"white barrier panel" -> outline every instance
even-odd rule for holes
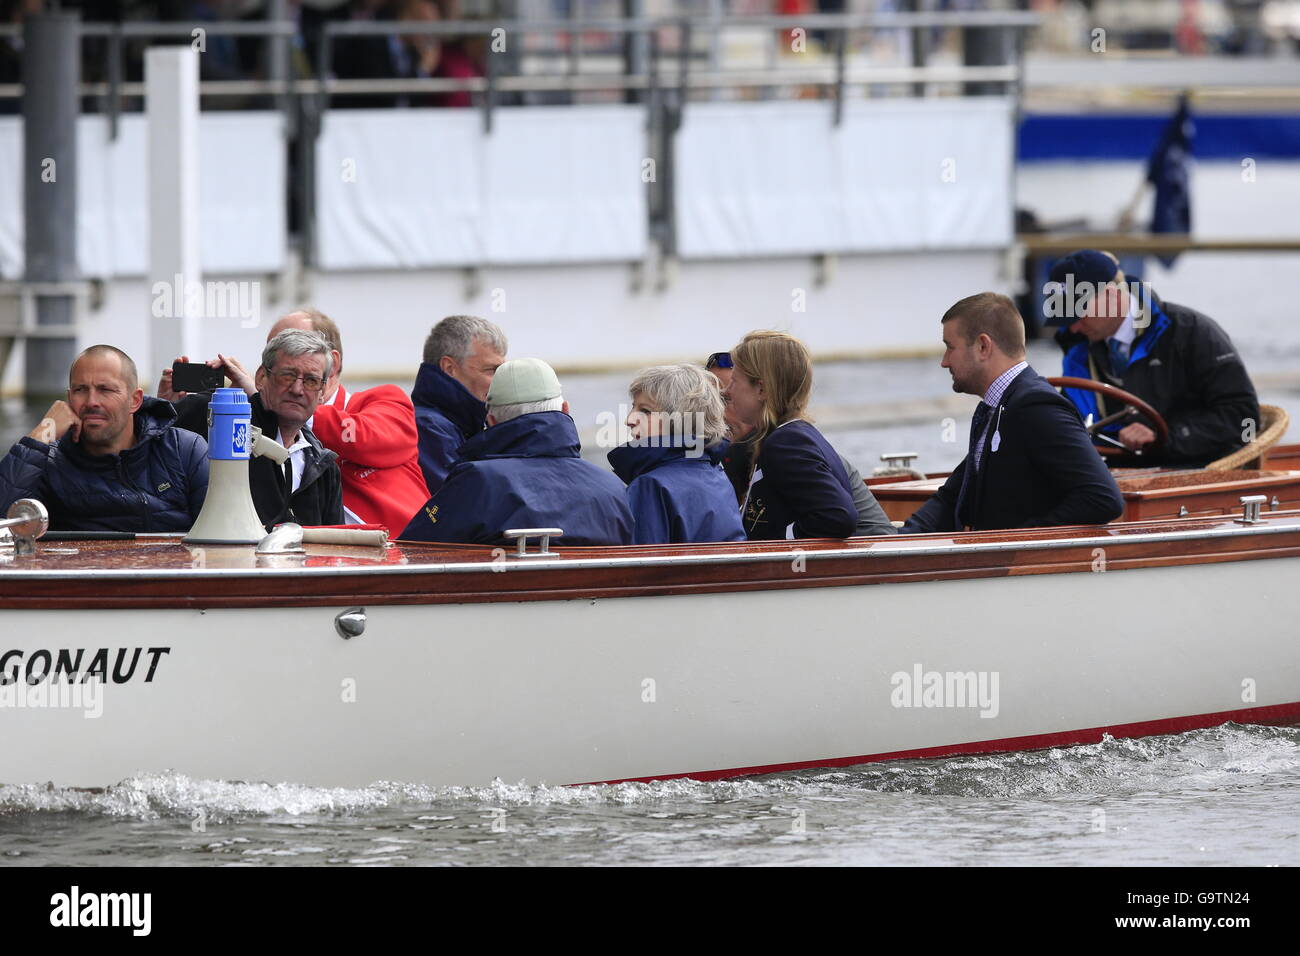
[[[271,273],[283,269],[286,241],[286,160],[281,115],[270,111],[203,115],[200,119],[201,262],[204,273]],[[121,116],[117,141],[110,140],[108,119],[101,116],[81,116],[78,123],[78,264],[83,276],[142,276],[146,270],[147,249],[146,126],[141,114]],[[21,177],[22,121],[16,117],[0,117],[0,276],[20,278],[23,270],[23,218]]]
[[[23,148],[21,117],[0,117],[0,278],[8,279],[21,278],[24,258],[23,241],[23,185],[21,175]]]
[[[482,258],[482,201],[480,140],[481,116],[475,111],[446,110],[435,117],[422,110],[334,110],[325,114],[317,146],[317,255],[322,268],[408,268],[421,265],[474,262]]]
[[[1013,238],[1011,183],[1014,144],[1011,102],[1002,98],[956,98],[948,100],[847,101],[839,128],[832,125],[831,105],[824,101],[689,104],[677,137],[675,157],[678,253],[683,257],[728,257],[919,249],[973,249],[1006,246]]]
[[[422,109],[400,111],[336,110],[326,114],[317,147],[317,255],[322,268],[387,268],[639,260],[647,247],[646,187],[640,175],[645,154],[644,109],[635,106],[600,106],[503,108],[494,113],[492,134],[483,133],[481,112],[468,110]]]

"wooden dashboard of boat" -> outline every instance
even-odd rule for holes
[[[1275,447],[1265,454],[1260,470],[1209,471],[1201,469],[1116,469],[1114,473],[1125,503],[1124,521],[1191,516],[1229,515],[1240,511],[1239,499],[1244,495],[1265,494],[1271,511],[1300,507],[1300,444]],[[894,521],[905,521],[946,481],[947,473],[935,473],[922,480],[901,480],[897,478],[871,478],[866,481],[888,517]]]
[[[1227,471],[1130,469],[1116,471],[1116,480],[1125,501],[1124,521],[1179,517],[1228,515],[1240,510],[1239,500],[1243,495],[1265,494],[1273,510],[1300,508],[1300,471]],[[890,520],[905,521],[945,482],[945,475],[918,480],[872,484],[871,489]]]

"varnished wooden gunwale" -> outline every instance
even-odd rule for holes
[[[870,585],[1060,573],[1092,573],[1103,560],[1106,572],[1300,556],[1300,512],[1276,512],[1267,516],[1261,535],[1225,519],[1133,522],[1120,525],[963,534],[703,546],[699,547],[560,548],[557,559],[508,559],[508,572],[493,571],[493,549],[469,546],[447,547],[398,543],[382,562],[364,549],[335,549],[335,558],[309,546],[309,561],[326,562],[317,570],[223,572],[180,565],[153,569],[127,566],[150,554],[161,557],[175,551],[190,554],[177,543],[92,542],[73,557],[17,559],[0,567],[0,609],[260,608],[302,606],[395,605],[574,600]],[[664,557],[692,561],[703,556],[713,563],[654,563]],[[887,554],[862,553],[862,547],[889,549]],[[1166,537],[1176,531],[1210,537]],[[41,575],[59,565],[64,576]],[[447,562],[456,565],[456,574],[439,569]],[[116,574],[95,573],[117,566]]]
[[[1265,452],[1261,466],[1265,469],[1292,470],[1300,470],[1300,443],[1295,444],[1277,445]]]
[[[1248,478],[1232,479],[1226,476],[1220,481],[1161,488],[1143,488],[1140,483],[1154,476],[1137,474],[1120,477],[1119,484],[1125,503],[1124,522],[1177,517],[1184,506],[1190,516],[1232,515],[1240,511],[1240,496],[1260,494],[1277,499],[1279,510],[1300,507],[1300,469],[1289,474],[1261,474]],[[872,487],[873,492],[890,520],[904,521],[929,499],[941,483],[934,479]],[[1202,477],[1213,473],[1195,472],[1195,476]]]

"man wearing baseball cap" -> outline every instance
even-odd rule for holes
[[[578,434],[554,370],[540,359],[524,358],[505,362],[496,371],[487,394],[487,429],[468,439],[459,449],[459,456],[442,486],[413,517],[401,536],[404,540],[493,544],[504,543],[503,532],[509,529],[556,527],[564,530],[560,545],[610,545],[631,543],[633,519],[626,502],[623,483],[611,473],[581,459]]]
[[[1140,463],[1202,466],[1243,446],[1262,427],[1256,391],[1229,336],[1213,319],[1190,308],[1162,300],[1143,283],[1127,282],[1115,256],[1100,250],[1078,250],[1055,262],[1045,294],[1045,323],[1067,329],[1056,336],[1065,351],[1062,374],[1109,383],[1148,402],[1168,424],[1168,439],[1161,447],[1150,424],[1140,420],[1125,424],[1116,421],[1102,430],[1132,453],[1141,453]],[[1083,415],[1098,421],[1119,411],[1095,392],[1066,388],[1065,393]]]

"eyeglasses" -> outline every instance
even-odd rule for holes
[[[276,384],[283,388],[290,388],[301,378],[304,389],[309,392],[320,391],[325,383],[325,379],[317,375],[309,373],[300,373],[290,369],[273,370],[268,368],[266,370]]]
[[[706,370],[710,370],[716,367],[718,368],[729,369],[734,367],[733,361],[729,352],[717,352],[710,354],[706,362]]]

